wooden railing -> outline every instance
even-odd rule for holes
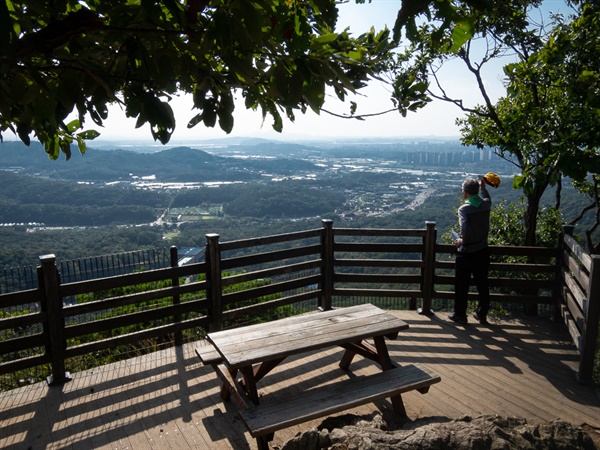
[[[594,356],[598,351],[598,340],[600,313],[600,255],[587,255],[572,236],[573,227],[566,227],[561,242],[561,253],[560,276],[558,282],[561,313],[581,356],[579,364],[578,376],[581,382],[591,382],[594,368]]]
[[[38,274],[40,288],[0,295],[0,311],[13,311],[0,320],[1,356],[0,374],[7,374],[34,367],[48,365],[50,383],[61,383],[69,379],[67,363],[70,359],[167,336],[178,346],[185,340],[196,339],[206,332],[236,325],[249,318],[264,317],[265,313],[292,314],[317,308],[328,309],[352,300],[382,302],[384,308],[386,299],[406,299],[406,308],[417,309],[424,314],[433,314],[436,302],[453,302],[454,245],[437,244],[435,223],[428,222],[423,230],[334,228],[331,221],[325,220],[320,229],[221,243],[217,234],[206,235],[205,262],[177,266],[177,248],[171,248],[171,267],[92,280],[61,283],[54,255],[41,256]],[[568,233],[557,248],[519,247],[491,247],[492,261],[490,270],[491,302],[555,305],[565,318],[581,355],[579,381],[591,381],[600,312],[598,289],[600,282],[597,258],[586,255]]]

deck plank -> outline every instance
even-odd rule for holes
[[[208,448],[220,450],[256,450],[256,444],[238,418],[235,403],[221,401],[219,381],[211,368],[202,365],[194,351],[195,343],[71,375],[73,380],[61,386],[48,387],[44,382],[0,393],[0,448],[14,450],[25,448],[108,449],[130,448],[159,450]],[[402,395],[409,418],[414,419],[432,416],[460,417],[464,415],[496,414],[523,417],[534,423],[560,418],[578,425],[584,423],[600,428],[600,399],[592,387],[577,384],[575,375],[578,363],[576,349],[563,325],[535,318],[497,321],[486,327],[472,322],[465,326],[450,322],[444,314],[427,317],[408,311],[392,312],[411,326],[394,341],[388,341],[391,359],[398,364],[421,363],[443,379],[426,394],[411,392]],[[313,352],[289,358],[259,383],[259,396],[277,398],[358,375],[367,375],[379,370],[373,363],[357,356],[347,372],[337,367],[344,350],[334,347],[324,352]],[[387,420],[394,418],[389,400],[349,410],[341,414],[369,415],[380,411]],[[322,423],[319,419],[276,432],[272,445],[280,445],[297,433]]]

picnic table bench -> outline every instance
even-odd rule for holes
[[[267,450],[275,431],[294,425],[389,397],[395,412],[403,416],[407,416],[400,394],[413,390],[426,394],[431,385],[439,382],[440,378],[423,367],[412,365],[397,367],[390,359],[384,338],[396,339],[399,332],[408,328],[408,324],[388,313],[370,304],[291,317],[266,323],[207,334],[209,344],[195,349],[203,364],[212,366],[222,381],[221,397],[225,400],[233,398],[240,408],[239,414],[250,433],[257,441],[259,450]],[[301,392],[298,396],[259,403],[257,383],[287,357],[292,355],[341,345],[345,350],[339,365],[342,369],[347,370],[356,354],[372,360],[381,366],[382,372],[359,377]],[[373,339],[375,347],[368,343],[364,339]],[[243,379],[238,380],[238,373],[242,373]]]

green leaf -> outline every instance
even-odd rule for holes
[[[0,2],[0,48],[5,49],[9,49],[13,41],[16,37],[16,34],[14,33],[12,28],[7,5],[7,2]],[[17,32],[16,28],[14,31]]]
[[[47,154],[48,154],[50,159],[55,160],[59,158],[60,152],[59,138],[55,135],[45,142],[45,150]],[[67,156],[67,160],[69,159]]]
[[[255,42],[261,42],[263,33],[261,16],[259,10],[257,10],[256,5],[248,1],[237,2],[236,5],[239,9],[239,13],[242,19],[241,21],[245,29],[248,38]]]
[[[313,40],[315,41],[314,42],[321,45],[330,43],[336,40],[339,34],[335,33],[327,33],[329,34],[322,35]]]
[[[62,151],[65,155],[66,156],[66,160],[69,160],[71,156],[71,150],[70,143],[71,143],[70,139],[68,140],[63,140],[60,142],[60,146]]]
[[[364,55],[362,52],[356,51],[352,51],[345,54],[351,59],[355,61],[361,61],[364,59]]]
[[[87,130],[77,134],[77,138],[80,139],[88,140],[92,140],[100,136],[101,135],[98,131],[94,130]]]
[[[79,151],[81,155],[85,155],[87,148],[85,140],[81,135],[80,133],[77,137],[77,143]]]
[[[76,131],[81,128],[81,122],[77,119],[76,119],[66,124],[66,128],[69,133],[72,133]]]
[[[310,84],[304,92],[305,92],[303,97],[312,110],[317,114],[319,114],[324,101],[325,88],[324,84],[319,82],[315,82]]]
[[[234,118],[232,114],[228,111],[219,111],[218,115],[219,119],[219,125],[222,130],[229,134],[232,130],[234,125]]]
[[[170,139],[171,135],[171,131],[163,127],[152,127],[152,133],[154,138],[163,144],[163,145],[168,143]]]
[[[524,187],[525,183],[525,177],[521,175],[515,175],[513,178],[513,185],[515,189],[521,189]]]
[[[462,21],[456,23],[451,33],[452,45],[450,49],[451,52],[456,53],[467,41],[473,37],[474,29],[474,22],[472,18],[468,17]]]
[[[214,108],[214,101],[208,103],[202,113],[202,118],[205,125],[205,126],[213,128],[215,126],[217,118],[216,112]]]
[[[202,114],[200,113],[201,114],[196,114],[193,118],[188,121],[187,128],[192,128],[202,121]]]
[[[30,140],[29,135],[32,131],[29,127],[24,124],[18,122],[17,127],[17,134],[23,143],[28,146],[30,145]]]

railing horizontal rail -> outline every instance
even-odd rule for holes
[[[42,312],[33,313],[27,314],[0,319],[0,330],[17,329],[21,328],[25,328],[35,324],[40,324],[47,319],[47,315]]]
[[[334,252],[375,253],[422,253],[425,247],[421,244],[395,243],[334,243]]]
[[[578,288],[576,293],[572,286],[565,286],[562,293],[565,305],[566,305],[576,328],[577,340],[585,330],[585,317],[582,306],[583,301],[582,300],[583,293]]]
[[[118,317],[98,320],[77,325],[67,326],[64,333],[65,338],[69,339],[86,336],[95,333],[107,332],[105,330],[114,330],[131,325],[158,320],[162,320],[175,314],[189,312],[193,310],[191,304],[182,304],[180,305],[154,309],[126,315],[122,315]]]
[[[523,256],[535,258],[548,258],[557,257],[559,253],[557,248],[551,247],[514,246],[495,246],[489,246],[490,255],[511,256]],[[441,254],[451,254],[456,253],[456,246],[449,244],[436,244],[435,247],[436,253]]]
[[[534,279],[512,278],[500,278],[496,277],[489,280],[489,286],[492,288],[509,288],[516,291],[523,291],[533,289],[535,290],[540,289],[545,289],[552,290],[556,287],[555,280],[551,279],[540,279],[542,280]],[[435,285],[453,285],[454,281],[454,275],[434,275],[434,281]]]
[[[205,292],[208,288],[208,282],[204,280],[203,281],[187,283],[176,287],[171,287],[173,295],[179,294],[180,295],[194,294],[197,295],[202,292]]]
[[[235,257],[222,260],[221,267],[223,270],[227,270],[260,264],[269,263],[282,260],[302,257],[305,256],[319,254],[321,250],[321,245],[311,245],[313,246],[308,246],[276,251],[261,253],[248,256]]]
[[[287,242],[306,239],[320,237],[323,229],[314,229],[305,231],[295,232],[264,237],[253,238],[241,240],[225,242],[221,243],[221,250],[224,251],[234,250],[244,248],[261,246]]]
[[[144,272],[140,272],[124,275],[120,275],[112,277],[66,283],[61,285],[61,294],[64,296],[72,296],[97,291],[101,291],[152,283],[179,277],[179,271],[177,267],[172,268],[167,268],[151,270]]]
[[[533,273],[540,274],[554,274],[556,271],[556,264],[537,264],[507,263],[502,263],[492,262],[490,265],[490,271],[509,272]]]
[[[572,257],[568,252],[564,252],[563,257],[564,266],[563,273],[569,272],[578,284],[582,286],[588,286],[589,282],[589,269],[587,269],[575,258],[577,257]]]
[[[336,258],[335,263],[336,267],[371,267],[408,268],[422,268],[425,263],[421,260],[412,260],[400,259],[396,260],[388,259],[354,259]]]
[[[295,289],[305,288],[311,285],[316,285],[320,280],[320,276],[317,275],[293,279],[295,280],[269,284],[265,286],[247,289],[243,291],[226,294],[222,296],[223,301],[225,305],[245,301],[262,297],[281,292],[291,291]]]
[[[530,295],[518,294],[490,293],[490,302],[507,303],[534,304],[555,304],[555,300],[553,296]],[[454,291],[437,291],[432,295],[437,299],[454,300]],[[475,293],[468,293],[468,300],[477,300],[477,294]]]
[[[490,281],[490,287],[495,287],[510,288],[515,291],[524,290],[534,289],[535,290],[540,289],[544,289],[551,290],[555,288],[555,280],[520,279],[516,278],[495,278]]]
[[[183,265],[176,268],[176,273],[178,277],[185,277],[196,276],[200,274],[205,274],[207,269],[206,261],[199,263],[195,263]]]
[[[556,270],[556,264],[540,264],[518,263],[506,263],[490,262],[490,272],[515,272],[520,273],[555,274]],[[435,268],[442,269],[454,270],[454,261],[435,261]]]
[[[409,284],[420,283],[423,281],[422,275],[385,274],[369,274],[347,273],[336,273],[334,276],[334,283],[340,283],[344,282],[349,283],[368,283],[377,284],[381,283],[386,284],[400,284],[405,283]]]
[[[577,309],[582,310],[585,308],[585,303],[587,298],[586,294],[579,283],[577,279],[571,273],[564,271],[561,272],[563,279],[564,285],[568,290],[572,299],[576,302]]]
[[[390,236],[399,237],[397,236],[406,237],[425,237],[426,233],[423,229],[383,229],[361,228],[336,228],[335,231],[336,236],[341,236],[382,237],[392,237]]]
[[[263,302],[224,311],[222,317],[223,321],[234,321],[243,317],[255,317],[259,314],[281,307],[296,304],[301,304],[307,301],[314,300],[320,295],[317,291],[311,291],[303,293],[286,296],[274,300],[270,300]]]
[[[321,259],[286,265],[278,267],[237,274],[223,278],[222,286],[229,286],[259,279],[275,277],[280,275],[291,274],[295,272],[303,272],[319,268],[321,264]]]
[[[7,294],[0,294],[0,307],[5,308],[17,307],[34,303],[40,303],[44,298],[40,289],[38,288],[29,290],[14,292]]]
[[[549,258],[556,257],[558,254],[557,249],[552,247],[545,247],[517,246],[514,247],[510,246],[505,247],[495,246],[490,246],[490,255],[517,256],[524,256],[534,258]]]
[[[47,340],[47,338],[44,334],[40,333],[34,335],[14,338],[3,341],[1,346],[0,353],[4,354],[26,350],[44,346]]]
[[[573,256],[579,260],[583,266],[588,272],[591,271],[592,259],[589,254],[586,253],[573,237],[568,234],[564,236],[564,243],[568,250],[573,253]]]
[[[175,323],[138,331],[120,336],[108,338],[71,347],[65,351],[65,358],[71,358],[121,346],[138,343],[144,340],[151,340],[163,336],[187,329],[200,328],[206,327],[208,321],[205,316],[204,318],[199,318],[191,319]]]
[[[422,291],[416,290],[372,289],[343,288],[335,287],[334,290],[334,295],[357,297],[379,297],[402,298],[422,298]]]
[[[101,311],[109,310],[116,308],[128,306],[150,301],[161,299],[172,296],[174,288],[169,287],[161,289],[148,291],[132,294],[116,297],[112,297],[100,300],[87,302],[72,306],[68,306],[63,309],[63,315],[65,318],[79,315],[88,314]]]
[[[40,355],[30,356],[24,357],[20,359],[12,361],[0,363],[0,374],[4,375],[21,371],[26,370],[32,367],[40,366],[51,363],[51,359],[49,354],[42,354]]]

